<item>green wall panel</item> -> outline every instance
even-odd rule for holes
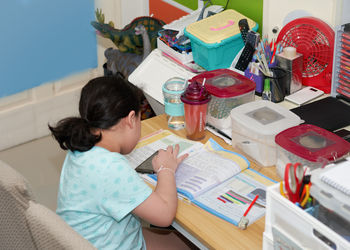
[[[174,1],[179,3],[180,4],[189,8],[193,10],[196,10],[198,7],[198,1],[196,0],[174,0]]]

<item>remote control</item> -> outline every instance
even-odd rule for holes
[[[250,43],[246,43],[246,44],[239,58],[237,63],[236,64],[235,68],[242,71],[245,71],[249,64],[252,60],[255,50],[255,49]]]
[[[246,43],[246,37],[249,30],[249,27],[247,19],[241,19],[238,24],[244,44]]]
[[[259,33],[256,32],[252,30],[249,30],[247,34],[246,41],[246,43],[250,43],[254,48],[256,48],[260,40],[260,36]]]

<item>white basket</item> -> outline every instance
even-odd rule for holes
[[[158,37],[157,40],[157,48],[163,52],[167,54],[167,55],[183,64],[189,63],[193,61],[193,59],[192,52],[187,53],[185,52],[180,53],[167,45]]]
[[[279,193],[279,184],[276,184],[267,188],[267,198],[265,224],[265,234],[272,237],[274,249],[301,249],[332,249],[331,245],[338,250],[346,249],[350,249],[350,242],[345,239],[308,213],[285,198]],[[264,236],[264,241],[266,240]]]

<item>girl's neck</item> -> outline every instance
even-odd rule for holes
[[[118,146],[112,145],[108,144],[110,143],[106,143],[103,141],[101,141],[97,143],[94,145],[105,149],[111,152],[115,152],[120,153],[121,150],[119,144]]]

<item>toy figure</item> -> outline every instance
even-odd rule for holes
[[[140,17],[136,18],[122,29],[118,29],[114,28],[114,24],[110,21],[108,24],[104,23],[105,19],[104,15],[101,10],[97,9],[95,13],[97,21],[92,21],[91,24],[97,31],[97,33],[104,37],[108,38],[116,45],[120,52],[125,52],[139,54],[139,55],[143,54],[143,40],[141,36],[135,34],[135,29],[138,25],[142,24],[147,31],[151,46],[151,50],[152,49],[156,48],[158,31],[162,29],[162,27],[165,23],[159,19],[147,16]]]

